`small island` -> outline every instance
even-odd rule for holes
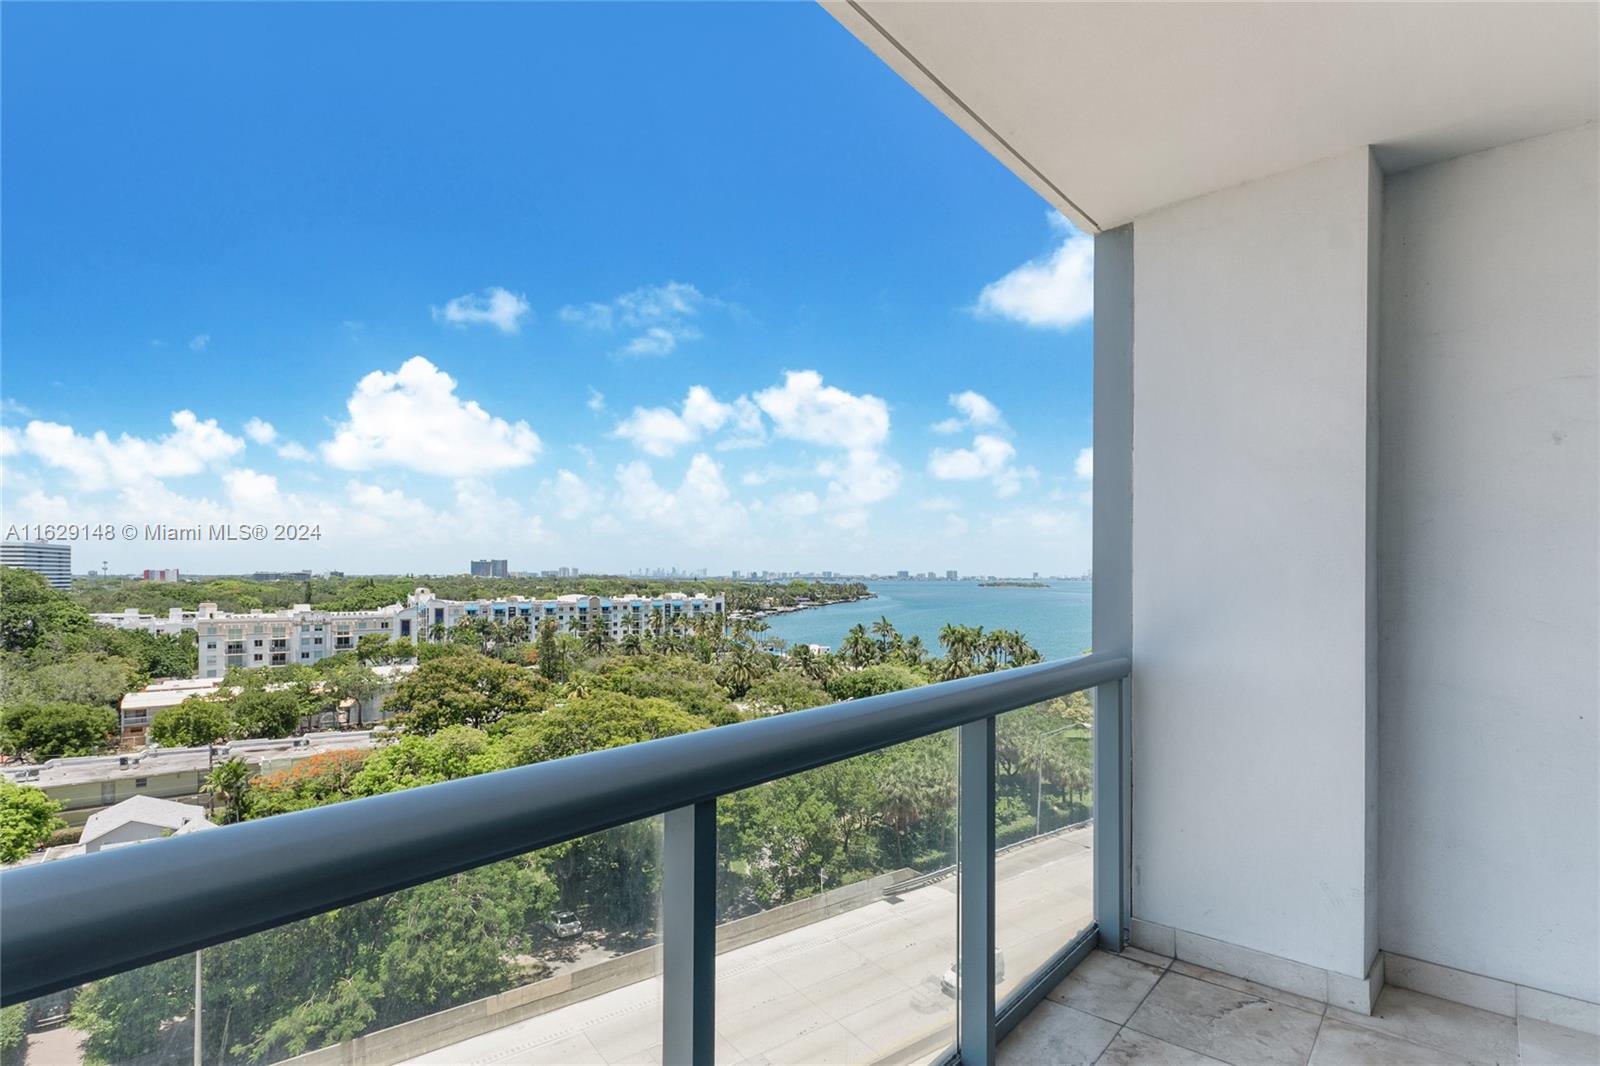
[[[1037,581],[1015,580],[996,580],[979,582],[979,587],[988,588],[1047,588],[1051,587],[1048,583]]]

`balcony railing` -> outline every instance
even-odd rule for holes
[[[713,1062],[717,902],[716,806],[718,797],[948,730],[957,730],[956,1041],[948,1060],[987,1066],[1002,1036],[1097,942],[1121,949],[1127,916],[1125,785],[1129,659],[1099,653],[1068,661],[1029,666],[251,821],[224,829],[0,873],[0,1002],[11,1005],[643,819],[664,815],[661,892],[662,1058],[667,1063]],[[995,1001],[996,717],[1013,710],[1094,689],[1094,920],[998,1006]]]

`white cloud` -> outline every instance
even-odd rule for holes
[[[819,462],[816,473],[829,478],[830,502],[841,512],[886,499],[897,491],[901,480],[899,466],[880,452],[889,435],[890,419],[887,403],[871,394],[854,394],[824,383],[821,374],[808,370],[787,372],[783,384],[756,393],[754,402],[772,419],[777,436],[845,451],[844,459],[832,458]]]
[[[1094,457],[1092,447],[1082,449],[1078,452],[1074,465],[1074,470],[1076,477],[1082,480],[1092,480],[1094,473]]]
[[[524,296],[495,285],[479,293],[470,293],[450,299],[443,308],[435,307],[431,311],[436,321],[460,327],[482,324],[491,325],[503,333],[512,334],[519,332],[521,320],[530,313],[530,305]]]
[[[1019,468],[1013,464],[1017,451],[1009,441],[995,435],[980,433],[974,437],[970,447],[947,450],[935,449],[930,455],[928,469],[934,477],[943,480],[991,480],[998,496],[1007,497],[1018,493],[1024,481],[1037,479],[1037,472],[1033,467]]]
[[[817,371],[787,371],[783,386],[769,388],[755,394],[755,402],[773,421],[778,436],[816,444],[853,450],[879,448],[887,439],[890,423],[888,405],[880,398],[867,394],[857,395],[824,383]]]
[[[932,427],[935,432],[943,434],[953,434],[966,427],[980,428],[987,427],[1004,428],[1004,423],[998,408],[983,395],[972,390],[949,395],[949,404],[957,410],[958,415],[938,422]]]
[[[299,462],[309,462],[314,460],[314,454],[302,445],[296,442],[287,442],[276,449],[278,456],[287,460]]]
[[[277,432],[272,424],[257,417],[252,417],[246,423],[244,429],[245,435],[251,440],[258,444],[269,445],[273,443],[277,436]]]
[[[974,438],[971,447],[949,450],[935,449],[930,456],[929,471],[937,478],[945,480],[968,480],[992,478],[1008,467],[1017,454],[1014,446],[1004,439],[992,435],[980,434]]]
[[[455,477],[482,474],[532,463],[542,447],[538,436],[525,421],[509,422],[486,412],[476,401],[463,401],[456,393],[456,380],[423,357],[415,355],[393,373],[374,371],[361,379],[347,404],[349,419],[339,424],[332,439],[321,444],[322,455],[330,465],[355,471],[385,465],[407,467],[424,473]]]
[[[585,404],[589,410],[598,413],[604,411],[606,406],[604,394],[591,386],[589,389],[589,396]]]
[[[555,499],[557,513],[563,520],[571,521],[599,508],[602,501],[601,494],[575,473],[566,469],[560,469],[557,474],[553,484],[547,484],[546,489]]]
[[[773,499],[772,506],[782,514],[789,517],[804,517],[816,514],[821,506],[821,501],[815,493],[808,491],[789,491],[781,494]]]
[[[205,333],[194,336],[188,343],[188,347],[193,351],[199,352],[205,350],[208,346],[211,340],[211,336]]]
[[[622,354],[641,356],[664,356],[675,350],[679,343],[700,338],[702,334],[693,321],[708,307],[722,306],[720,301],[704,296],[694,285],[672,281],[662,285],[643,287],[621,295],[606,303],[590,303],[581,307],[572,305],[562,307],[558,315],[564,322],[603,332],[638,331],[620,349]]]
[[[113,441],[103,430],[83,437],[72,426],[37,420],[29,422],[22,432],[10,434],[8,448],[33,455],[45,465],[68,471],[81,489],[94,490],[146,482],[157,478],[192,475],[232,457],[244,449],[244,441],[222,430],[215,419],[201,420],[189,409],[172,413],[173,432],[155,441],[123,434]]]
[[[759,409],[746,397],[742,396],[730,403],[720,402],[705,386],[695,385],[689,389],[679,411],[667,407],[635,408],[630,416],[616,426],[612,435],[630,441],[647,454],[662,457],[672,456],[678,448],[698,442],[703,436],[715,433],[727,427],[734,433],[718,447],[739,447],[760,443],[764,436]]]
[[[686,543],[699,546],[726,542],[747,523],[747,510],[734,499],[723,477],[722,469],[707,453],[694,454],[679,488],[670,490],[657,483],[648,465],[638,459],[617,469],[618,500],[625,503],[631,517],[642,518],[654,527]]]
[[[1033,328],[1062,330],[1071,328],[1091,318],[1093,310],[1093,238],[1080,232],[1058,213],[1050,212],[1052,227],[1062,233],[1062,243],[1048,256],[1025,263],[983,288],[978,298],[977,311],[982,316],[1009,319]]]

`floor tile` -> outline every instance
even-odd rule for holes
[[[1227,1066],[1220,1061],[1148,1035],[1125,1028],[1116,1036],[1097,1062],[1095,1066]]]
[[[1340,1008],[1329,1008],[1328,1017],[1363,1028],[1379,1031],[1411,1042],[1438,1048],[1477,1063],[1510,1066],[1516,1062],[1516,1022],[1510,1018],[1396,987],[1383,989],[1371,1016],[1357,1014]]]
[[[1126,1022],[1162,975],[1160,970],[1130,959],[1096,950],[1084,958],[1048,995],[1049,1000],[1069,1006],[1120,1025]]]
[[[1347,1024],[1337,1019],[1324,1020],[1307,1066],[1371,1066],[1382,1063],[1386,1066],[1465,1066],[1470,1061],[1432,1047],[1412,1043],[1384,1033]]]
[[[1171,957],[1158,954],[1137,947],[1129,946],[1122,949],[1122,957],[1129,958],[1155,967],[1164,970],[1174,961]]]
[[[1168,971],[1127,1024],[1132,1029],[1240,1066],[1281,1063],[1285,1066],[1303,1066],[1312,1047],[1321,1016]]]
[[[1046,1000],[1039,1003],[999,1046],[997,1058],[1000,1066],[1087,1066],[1098,1058],[1116,1034],[1118,1027],[1112,1023],[1066,1006]]]
[[[1524,1066],[1594,1066],[1600,1062],[1600,1036],[1525,1017],[1518,1021],[1518,1061]]]
[[[1174,960],[1171,971],[1270,1001],[1321,1015],[1326,1007],[1322,1002],[1224,973],[1179,960]]]

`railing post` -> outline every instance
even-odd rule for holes
[[[716,877],[715,799],[667,811],[664,816],[663,876],[661,910],[663,953],[663,1063],[669,1066],[710,1066],[714,1060]]]
[[[1126,678],[1097,686],[1094,692],[1094,905],[1100,945],[1108,951],[1121,952],[1128,942],[1131,907],[1131,770],[1129,756],[1131,748],[1130,680]]]
[[[995,718],[989,717],[960,726],[958,781],[958,982],[957,1049],[962,1066],[991,1066],[995,1059],[995,967],[994,963],[995,895]]]

